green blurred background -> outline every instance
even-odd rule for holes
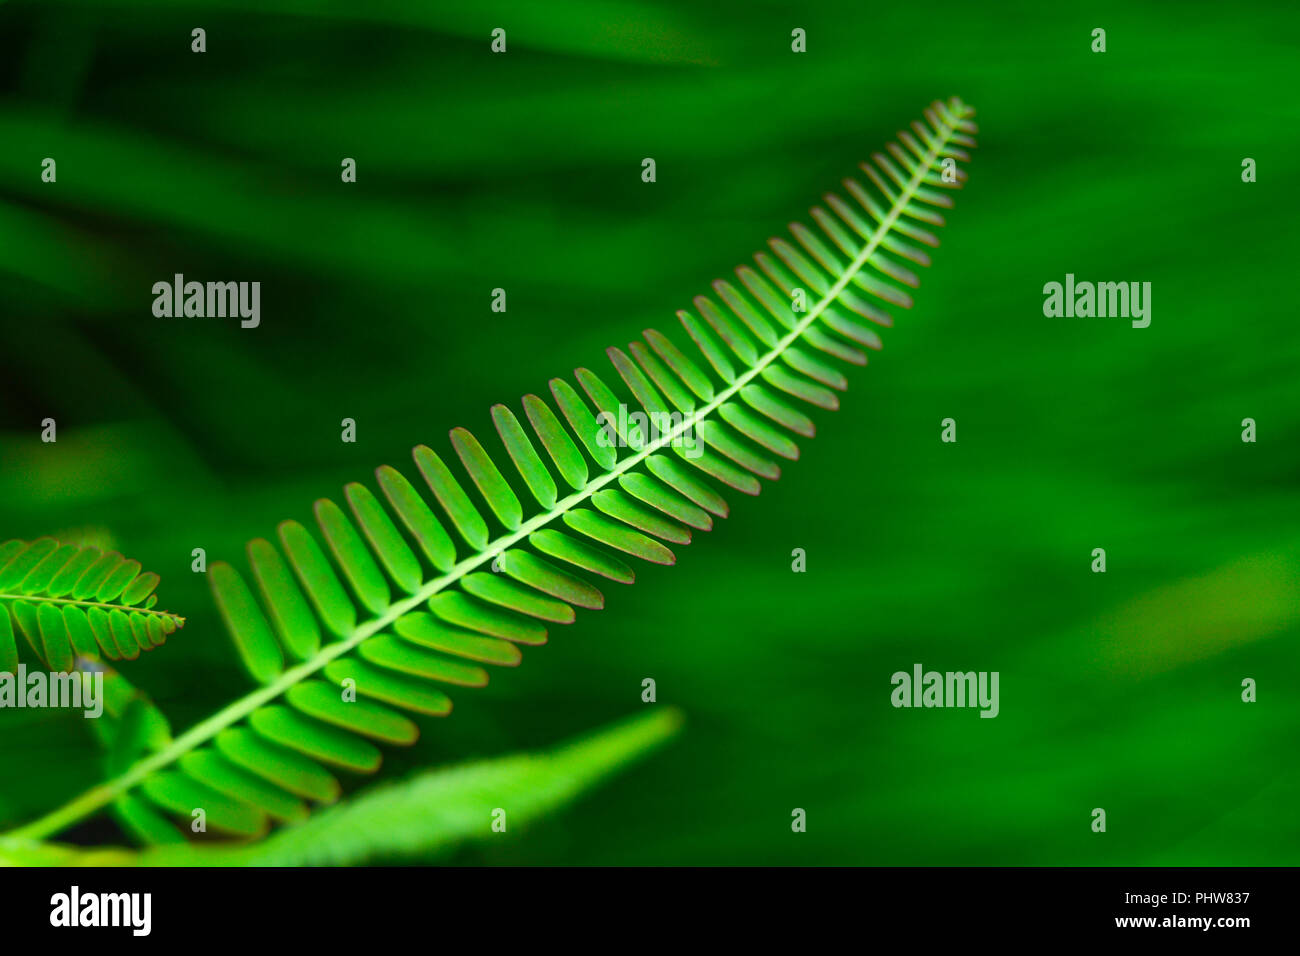
[[[385,462],[409,469],[409,448],[462,424],[489,435],[488,405],[533,391],[652,325],[681,338],[672,313],[780,231],[937,97],[959,95],[977,108],[981,143],[916,301],[796,464],[680,555],[677,568],[641,568],[635,588],[606,587],[608,610],[584,616],[482,692],[459,692],[453,717],[427,722],[418,748],[387,753],[387,772],[547,745],[637,710],[644,677],[689,720],[676,743],[549,821],[456,853],[466,863],[1294,864],[1300,861],[1297,754],[1300,533],[1300,326],[1296,325],[1297,27],[1293,5],[1225,5],[683,2],[60,2],[0,5],[1,537],[102,527],[120,550],[162,574],[161,605],[190,617],[183,634],[124,670],[183,728],[249,688],[189,552],[241,561],[242,544]],[[35,815],[96,781],[96,744],[77,716],[0,711],[0,827]],[[891,708],[889,676],[913,665],[1001,672],[1001,715]],[[151,285],[179,271],[194,279],[261,281],[263,323],[153,317]],[[1081,279],[1151,281],[1152,323],[1043,317],[1042,286],[1070,272]],[[80,840],[116,840],[111,824],[74,832]],[[42,418],[58,420],[58,444],[38,441]],[[489,53],[492,28],[507,29],[508,54]],[[942,418],[957,419],[958,444],[939,443]],[[339,442],[341,418],[357,419],[357,444]],[[341,158],[357,159],[358,183],[340,183]],[[508,289],[509,312],[489,311],[492,288]],[[58,183],[39,181],[43,157],[57,158]],[[1092,548],[1107,549],[1108,573],[1090,573]],[[191,28],[207,30],[207,53],[190,53]],[[1239,700],[1244,677],[1258,680],[1258,704]],[[1108,833],[1090,832],[1092,808],[1107,809]],[[792,548],[807,549],[808,573],[791,573]],[[807,54],[790,52],[792,28],[807,30]],[[1107,29],[1107,53],[1090,52],[1092,28]],[[1258,183],[1240,181],[1242,158],[1258,161]],[[1244,417],[1258,421],[1258,443],[1240,441]],[[790,832],[794,807],[808,811],[807,833]],[[657,159],[658,182],[640,181],[645,156]]]

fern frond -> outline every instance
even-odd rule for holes
[[[974,112],[957,100],[935,103],[919,122],[861,168],[870,186],[852,178],[810,213],[816,229],[797,223],[744,266],[678,314],[690,344],[649,329],[626,349],[607,352],[621,391],[591,369],[576,369],[577,388],[558,377],[548,384],[554,406],[536,394],[523,397],[527,427],[503,404],[491,412],[505,455],[495,457],[464,427],[450,432],[451,456],[418,445],[412,457],[428,497],[401,471],[384,465],[375,472],[378,495],[357,482],[343,489],[347,510],[327,498],[315,502],[319,538],[296,520],[280,524],[277,543],[258,538],[247,547],[253,585],[230,563],[214,563],[209,576],[216,602],[257,689],[158,749],[98,789],[16,832],[24,838],[43,837],[130,791],[179,816],[203,806],[210,827],[241,836],[260,836],[272,821],[298,820],[312,803],[330,803],[341,793],[336,770],[371,774],[382,762],[377,744],[410,744],[418,726],[401,712],[447,715],[452,702],[440,685],[477,688],[488,682],[488,668],[518,665],[524,648],[545,644],[549,625],[573,622],[576,608],[600,609],[605,598],[588,576],[625,584],[635,579],[629,559],[672,565],[674,550],[730,511],[718,486],[755,496],[815,431],[809,409],[835,410],[848,381],[842,367],[863,364],[882,343],[874,328],[893,325],[885,306],[911,307],[916,265],[926,267],[953,190],[962,186]],[[672,424],[665,432],[646,434],[629,409]]]
[[[14,634],[20,631],[38,658],[52,671],[69,672],[74,668],[77,657],[133,660],[162,643],[185,622],[183,617],[156,609],[159,574],[142,571],[139,561],[125,559],[119,552],[42,537],[30,542],[10,540],[0,544],[0,672],[16,672],[19,657]]]

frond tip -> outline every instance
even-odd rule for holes
[[[184,625],[184,617],[154,609],[159,574],[142,571],[138,561],[123,558],[118,552],[74,544],[63,544],[50,536],[27,542],[15,539],[0,544],[0,672],[16,672],[19,657],[14,634],[20,631],[37,657],[54,672],[72,671],[78,658],[136,659],[140,653],[163,644],[167,636]]]

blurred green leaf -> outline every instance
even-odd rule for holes
[[[424,773],[404,782],[380,785],[339,806],[321,812],[301,824],[279,830],[269,838],[245,847],[222,848],[187,845],[157,847],[136,853],[112,848],[86,849],[0,837],[0,865],[292,866],[351,865],[377,860],[392,861],[425,857],[432,851],[445,851],[463,840],[496,838],[493,813],[504,809],[505,837],[566,805],[607,777],[643,758],[675,735],[683,722],[679,711],[663,706],[546,752],[496,758]]]

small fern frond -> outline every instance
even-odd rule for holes
[[[14,634],[20,631],[40,661],[52,671],[71,672],[78,657],[135,660],[140,654],[164,643],[168,635],[184,625],[184,617],[156,609],[159,574],[142,571],[140,562],[123,558],[120,553],[44,537],[29,542],[13,539],[0,544],[0,672],[16,672],[19,657]]]
[[[343,488],[347,511],[328,498],[314,504],[320,539],[296,520],[280,524],[277,543],[258,538],[247,547],[253,585],[230,563],[213,563],[209,575],[214,598],[257,689],[153,752],[108,783],[15,834],[39,839],[130,791],[182,818],[201,806],[212,828],[245,838],[262,834],[272,822],[300,820],[310,804],[331,803],[342,790],[334,772],[372,773],[381,765],[380,744],[410,744],[418,726],[400,711],[436,716],[449,714],[452,702],[441,686],[482,687],[491,667],[516,666],[524,648],[546,644],[549,625],[571,623],[578,609],[601,609],[605,597],[590,577],[627,585],[635,579],[629,559],[672,565],[674,551],[730,512],[720,487],[753,496],[799,454],[797,440],[815,434],[811,411],[836,409],[847,382],[843,366],[863,365],[882,340],[870,326],[892,326],[886,306],[910,307],[917,276],[910,266],[926,266],[952,190],[963,186],[973,110],[955,100],[935,103],[924,119],[861,167],[871,188],[852,178],[811,212],[816,229],[797,223],[744,266],[678,314],[690,345],[649,329],[641,341],[607,351],[623,395],[589,368],[574,372],[579,390],[559,377],[548,383],[553,405],[537,395],[525,395],[521,406],[531,433],[504,404],[490,413],[505,456],[492,456],[470,430],[452,429],[448,458],[421,444],[412,452],[415,468],[430,497],[395,467],[376,470],[377,494],[358,482]]]

